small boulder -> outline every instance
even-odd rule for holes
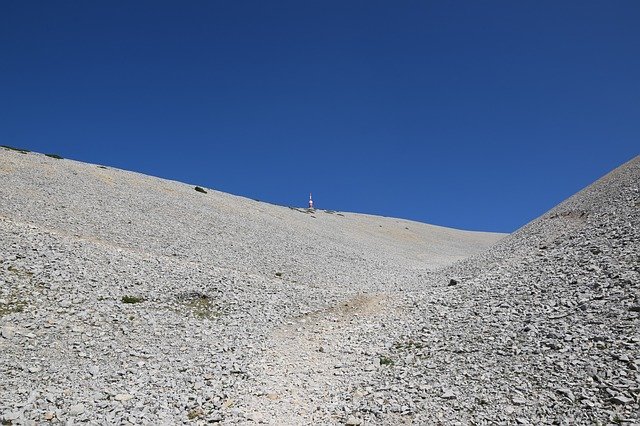
[[[3,416],[1,417],[3,421],[3,424],[12,424],[12,422],[16,421],[21,418],[21,413],[17,411],[13,411],[15,412],[5,412]]]
[[[623,395],[619,395],[610,399],[611,402],[615,404],[624,405],[630,403],[634,401],[632,398],[627,397]]]
[[[452,390],[448,389],[444,389],[442,394],[441,394],[440,398],[449,400],[451,399],[455,399],[456,397],[455,393]]]
[[[14,328],[9,326],[5,326],[0,330],[0,334],[3,338],[8,339],[10,339],[14,337],[15,333]]]
[[[133,396],[129,394],[123,393],[119,394],[116,394],[114,398],[117,401],[124,402],[129,400],[133,398]]]
[[[523,397],[519,396],[514,396],[512,399],[512,403],[515,405],[526,405],[527,401]]]
[[[349,416],[345,423],[345,425],[350,426],[358,426],[362,424],[362,420],[357,418],[353,416]]]
[[[562,395],[566,397],[572,402],[576,401],[575,400],[575,397],[571,390],[567,388],[557,388],[556,391]]]
[[[77,404],[72,406],[71,406],[69,410],[69,415],[73,416],[77,416],[83,413],[84,413],[85,409],[83,405],[81,404]]]

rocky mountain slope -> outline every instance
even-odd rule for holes
[[[326,423],[343,423],[357,371],[373,372],[378,347],[391,337],[368,326],[372,319],[401,309],[399,296],[417,283],[427,283],[437,269],[477,253],[501,239],[504,235],[455,230],[402,220],[331,211],[281,207],[213,191],[197,192],[193,186],[110,168],[0,148],[0,414],[4,423],[17,424],[92,422],[101,424],[224,423],[262,422],[275,424]],[[339,362],[345,365],[344,374],[334,368]]]
[[[394,363],[372,380],[363,382],[364,394],[347,409],[374,423],[392,424],[404,420],[418,424],[609,424],[639,424],[640,358],[640,157],[636,157],[483,253],[440,270],[440,280],[421,290],[407,294],[405,304],[410,306],[402,324],[395,331],[399,336],[385,355]]]
[[[129,424],[387,424],[638,424],[640,405],[640,157],[635,158],[510,236],[460,231],[401,220],[337,212],[279,207],[213,191],[203,194],[188,185],[89,164],[0,150],[0,375],[0,414],[5,422],[16,424],[64,423]]]

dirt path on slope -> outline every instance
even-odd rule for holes
[[[275,330],[270,337],[269,346],[263,357],[252,369],[255,374],[256,389],[247,398],[243,408],[248,419],[261,423],[280,425],[324,424],[344,422],[344,416],[327,417],[327,411],[336,412],[346,398],[358,398],[361,391],[355,387],[353,374],[370,374],[377,368],[374,361],[379,360],[378,351],[383,350],[367,338],[368,332],[373,333],[380,321],[387,321],[395,310],[392,296],[378,293],[358,295],[334,307],[317,311],[293,320],[288,324]]]

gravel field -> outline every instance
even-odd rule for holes
[[[640,157],[635,158],[512,235],[463,231],[397,219],[326,210],[277,206],[195,186],[106,167],[0,148],[0,420],[7,424],[330,424],[366,425],[433,424],[639,424],[640,381],[640,236]]]

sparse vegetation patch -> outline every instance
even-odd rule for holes
[[[206,194],[207,192],[206,190],[201,187],[197,186],[195,187],[195,191]]]
[[[193,420],[204,417],[205,413],[202,408],[198,407],[189,411],[187,414],[187,416],[189,420]]]
[[[126,304],[130,304],[141,303],[145,301],[145,299],[141,297],[125,295],[125,296],[122,297],[122,302]]]
[[[4,304],[0,304],[0,317],[14,313],[23,312],[26,305],[26,303],[22,301],[15,301]]]
[[[17,275],[23,276],[27,276],[29,277],[33,276],[33,273],[29,271],[22,269],[16,267],[12,265],[10,265],[7,269],[8,271],[13,273]]]
[[[63,159],[63,157],[56,154],[45,154],[45,156],[56,159]]]
[[[22,153],[22,154],[26,154],[30,152],[29,150],[5,145],[0,145],[0,147],[1,147],[7,150],[10,150]]]
[[[408,340],[394,343],[394,348],[398,349],[399,350],[406,349],[404,350],[417,349],[421,349],[425,348],[425,345],[421,342],[410,339]]]
[[[220,316],[220,313],[211,296],[198,291],[192,291],[188,292],[182,293],[177,296],[178,301],[186,307],[196,318],[203,319],[212,319]]]
[[[393,360],[389,357],[385,356],[381,356],[380,359],[380,365],[393,365]]]

